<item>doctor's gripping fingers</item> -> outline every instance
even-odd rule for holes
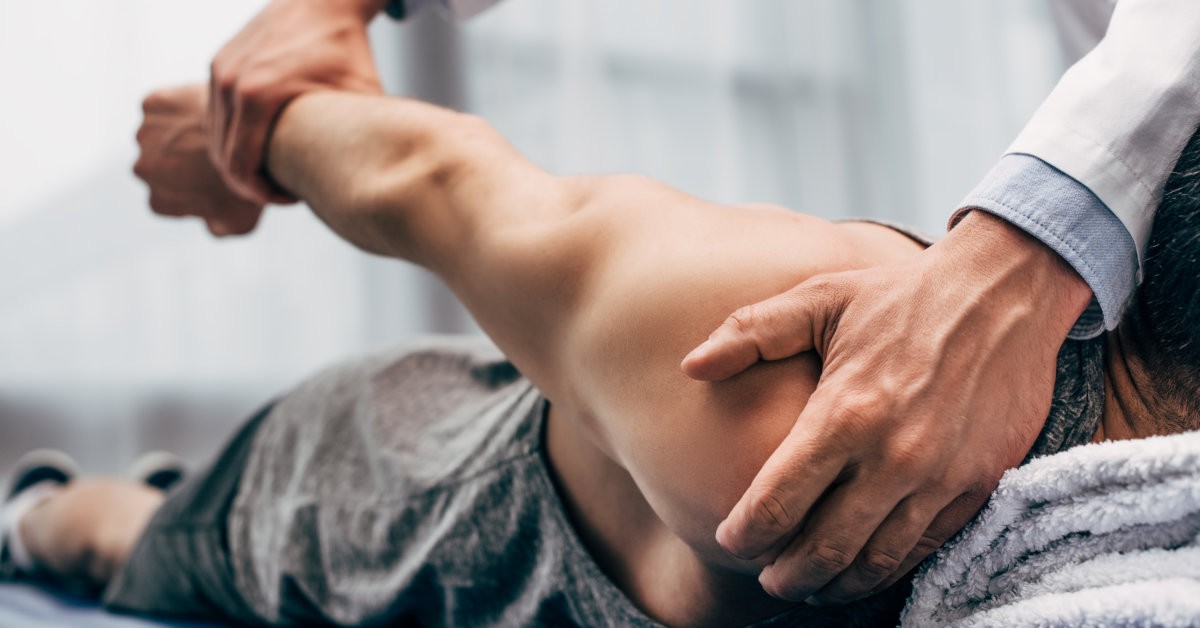
[[[1052,251],[1007,223],[985,213],[972,212],[941,242],[902,263],[812,278],[787,293],[739,311],[682,363],[686,373],[701,379],[718,379],[738,372],[760,359],[778,359],[812,347],[823,357],[823,369],[818,384],[794,426],[717,531],[717,541],[731,554],[768,563],[759,579],[769,593],[799,602],[819,593],[818,600],[845,601],[859,597],[896,578],[971,517],[1006,469],[1019,464],[1036,439],[1050,407],[1058,348],[1091,295],[1085,283]]]
[[[379,93],[380,86],[368,42],[366,25],[383,8],[384,0],[274,0],[218,52],[212,63],[209,89],[208,122],[211,156],[223,178],[233,191],[260,204],[296,201],[270,182],[263,169],[269,133],[282,108],[295,97],[309,91],[321,89]]]

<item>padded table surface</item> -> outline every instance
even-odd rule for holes
[[[214,628],[217,624],[199,622],[171,621],[110,613],[101,608],[97,601],[73,596],[60,592],[23,583],[2,583],[0,587],[0,627],[44,628],[69,626],[83,628],[153,628],[157,627],[194,628]]]

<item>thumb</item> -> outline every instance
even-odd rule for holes
[[[826,323],[835,320],[843,301],[833,283],[827,279],[819,278],[801,284],[789,291],[735,311],[706,340],[684,358],[680,368],[692,379],[708,381],[724,380],[743,371],[758,361],[783,359],[813,349],[818,339],[824,337]]]

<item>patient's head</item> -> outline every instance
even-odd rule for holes
[[[1139,390],[1145,387],[1158,432],[1175,432],[1200,429],[1200,131],[1190,139],[1166,185],[1164,197],[1156,214],[1144,264],[1144,280],[1118,330],[1120,341],[1133,349],[1128,352],[1136,363],[1130,371],[1144,370],[1146,376],[1136,382]]]

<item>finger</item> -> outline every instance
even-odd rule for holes
[[[263,205],[270,201],[274,191],[272,186],[263,174],[265,147],[270,127],[280,106],[270,87],[251,84],[239,88],[228,135],[229,141],[225,148],[229,170],[236,184],[232,189],[242,197]]]
[[[225,165],[223,161],[226,134],[228,125],[228,114],[229,108],[226,99],[227,95],[231,93],[233,86],[223,74],[219,81],[218,73],[222,71],[218,61],[214,61],[211,67],[209,86],[209,95],[207,116],[208,148],[211,161],[222,175],[223,179],[227,178]]]
[[[922,534],[896,572],[876,587],[874,591],[880,591],[891,586],[916,567],[931,554],[941,548],[943,544],[960,531],[978,512],[985,503],[993,487],[982,486],[975,487],[959,496],[943,508],[926,530]]]
[[[848,455],[841,449],[830,445],[830,439],[821,437],[818,419],[829,413],[816,392],[789,433],[768,459],[726,519],[717,527],[716,540],[727,552],[742,559],[753,560],[795,534],[809,509],[842,472]]]
[[[810,513],[803,531],[781,555],[761,572],[759,582],[767,593],[779,598],[794,601],[806,600],[849,568],[876,528],[884,521],[900,499],[897,487],[890,485],[882,486],[861,477],[834,488]]]
[[[132,167],[132,171],[134,175],[145,183],[149,184],[149,178],[151,175],[150,163],[145,154],[146,153],[142,153]]]
[[[215,236],[220,237],[236,235],[242,235],[252,232],[257,225],[263,212],[263,207],[255,204],[230,198],[223,205],[214,207],[203,216],[210,232]]]
[[[210,233],[216,237],[224,237],[229,235],[233,235],[234,231],[233,225],[220,218],[205,218],[205,223]]]
[[[182,217],[190,214],[186,206],[174,199],[168,196],[152,190],[148,202],[153,212],[159,215],[171,217]]]
[[[825,335],[824,325],[828,321],[836,321],[842,300],[828,281],[815,282],[811,280],[787,292],[735,311],[704,342],[685,357],[681,365],[682,370],[690,377],[706,381],[722,380],[741,372],[758,361],[783,359],[814,348],[817,339]]]
[[[811,601],[820,604],[840,604],[849,602],[879,590],[880,585],[892,578],[902,576],[926,555],[941,545],[925,534],[932,520],[945,505],[946,498],[925,494],[911,495],[899,502],[878,527],[849,567],[818,592]]]

